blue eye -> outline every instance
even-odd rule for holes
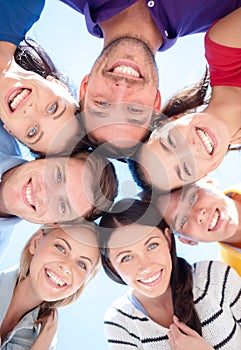
[[[82,269],[87,270],[87,268],[86,264],[82,261],[78,261],[78,264]]]
[[[124,256],[121,260],[121,262],[126,262],[131,260],[131,256],[129,255]]]
[[[61,171],[59,167],[57,169],[57,175],[56,176],[58,185],[60,182],[61,184],[62,176]]]
[[[48,113],[50,114],[54,114],[56,112],[58,105],[59,104],[55,103],[51,105],[48,109]]]
[[[63,200],[61,200],[60,203],[60,209],[63,215],[65,212],[66,208],[65,204]]]
[[[158,245],[157,243],[150,243],[152,244],[148,245],[148,249],[151,250],[155,249]]]
[[[196,199],[196,192],[192,194],[190,198],[190,204],[193,205],[195,203]]]
[[[38,131],[38,127],[36,126],[35,126],[31,128],[27,135],[30,139],[31,138],[36,135]]]
[[[183,218],[181,222],[181,228],[184,226],[187,221],[187,217],[186,216],[184,217]]]
[[[55,246],[57,249],[63,253],[67,252],[66,251],[64,247],[58,244],[55,245]]]

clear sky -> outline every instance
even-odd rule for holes
[[[88,73],[103,44],[102,40],[93,37],[87,32],[83,16],[68,7],[57,0],[46,0],[45,8],[40,20],[34,26],[30,33],[37,40],[46,48],[53,58],[66,73],[70,75],[78,87],[83,76]],[[59,315],[59,332],[57,350],[77,349],[94,350],[107,348],[104,336],[102,322],[104,312],[106,308],[113,300],[124,292],[127,288],[116,284],[107,278],[102,270],[85,290],[77,302],[60,310]],[[205,68],[205,61],[203,57],[203,35],[195,35],[181,39],[169,52],[157,54],[157,59],[160,77],[160,86],[164,100],[177,89],[200,78]],[[24,222],[16,226],[10,247],[1,267],[4,268],[10,266],[18,261],[20,251],[27,239],[39,226]],[[241,157],[240,152],[227,156],[223,163],[212,175],[220,182],[222,188],[241,181],[241,167],[239,166]],[[178,243],[178,253],[191,262],[204,259],[218,259],[218,244],[201,244],[196,247],[188,247]],[[120,193],[119,198],[131,194],[137,190],[125,165],[115,162],[120,179]]]

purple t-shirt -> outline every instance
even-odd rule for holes
[[[241,7],[241,0],[155,0],[146,0],[146,4],[164,40],[163,44],[159,51],[165,51],[175,44],[178,38],[184,36],[196,33],[206,32],[209,27],[215,20],[223,17],[237,8]],[[120,0],[116,1],[104,0],[60,0],[85,16],[86,24],[88,30],[92,35],[103,38],[103,34],[101,29],[98,24],[99,23],[109,19],[121,11],[127,8],[136,2],[136,0]]]

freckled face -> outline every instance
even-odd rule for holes
[[[88,229],[80,226],[69,229],[68,235],[64,230],[59,228],[52,231],[44,236],[40,233],[31,240],[30,251],[33,256],[30,267],[30,285],[36,298],[47,301],[53,301],[65,298],[76,292],[86,281],[98,263],[99,255],[98,244],[96,234]]]
[[[152,227],[135,224],[118,228],[117,228],[112,235],[108,243],[110,261],[117,272],[126,283],[128,285],[134,289],[134,293],[140,297],[140,299],[144,296],[151,298],[157,297],[165,293],[169,287],[172,265],[168,243],[168,242],[161,230]],[[126,243],[132,237],[131,233],[136,234],[137,231],[142,234],[142,237],[134,243],[124,245],[123,237],[126,237]]]

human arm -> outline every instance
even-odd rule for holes
[[[27,32],[32,26],[39,18],[41,14],[45,4],[45,0],[34,0],[36,1],[28,0],[0,0],[0,9],[1,7],[0,16],[0,41],[9,42],[17,46],[24,38]]]
[[[221,19],[214,24],[209,31],[209,35],[210,39],[221,45],[237,48],[241,48],[241,38],[240,34],[241,30],[241,8],[238,8],[238,9]]]
[[[38,336],[34,342],[30,350],[44,350],[55,349],[55,347],[51,345],[55,335],[56,335],[58,323],[58,318],[57,309],[54,309],[41,323],[41,328],[40,332]]]
[[[168,332],[168,336],[170,344],[172,350],[194,350],[192,349],[199,350],[213,350],[214,348],[209,344],[195,331],[182,322],[181,323],[175,315],[173,318],[173,323],[170,327],[170,331]]]

